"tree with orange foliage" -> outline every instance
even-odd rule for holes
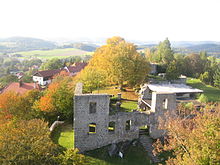
[[[18,94],[11,92],[5,92],[7,93],[0,94],[0,110],[11,112],[14,111],[15,104],[19,102],[21,96],[18,95]]]
[[[84,70],[85,73],[90,73],[90,71],[94,71],[102,75],[104,81],[108,83],[118,84],[122,87],[126,82],[129,86],[133,87],[142,83],[150,69],[147,61],[145,57],[142,56],[137,52],[136,47],[134,44],[127,42],[122,38],[120,37],[112,37],[107,40],[107,44],[97,49],[94,54],[88,65]],[[82,74],[82,76],[89,77],[87,74]],[[87,81],[90,81],[90,77],[89,80]],[[81,78],[84,79],[86,78]]]
[[[7,92],[0,95],[0,111],[3,116],[13,116],[15,120],[16,119],[20,119],[24,120],[25,119],[27,120],[32,119],[38,116],[39,118],[39,116],[38,112],[33,109],[34,102],[38,100],[40,96],[40,91],[36,90],[33,90],[28,92],[24,95],[19,95],[13,92]]]
[[[45,90],[43,95],[35,104],[35,109],[37,109],[46,113],[51,114],[55,116],[59,116],[58,115],[65,119],[69,119],[73,117],[73,92],[73,88],[70,84],[71,82],[71,78],[67,76],[59,75],[60,76],[63,78],[55,78],[55,81],[50,84],[47,90]]]

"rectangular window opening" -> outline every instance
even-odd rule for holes
[[[89,134],[95,134],[96,132],[96,123],[90,123],[89,126]]]
[[[127,131],[131,129],[131,120],[127,120],[129,121],[126,121],[126,129]]]
[[[89,107],[89,113],[96,113],[96,102],[90,102]]]
[[[113,133],[115,132],[115,122],[113,121],[111,122],[109,122],[108,131],[108,132]]]
[[[163,109],[168,109],[168,99],[164,99],[163,102]]]

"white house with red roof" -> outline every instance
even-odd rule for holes
[[[47,85],[51,83],[54,76],[58,74],[62,71],[66,71],[70,76],[74,76],[78,73],[83,69],[86,67],[87,63],[81,62],[80,63],[76,63],[72,66],[65,67],[62,69],[58,69],[50,70],[40,71],[36,72],[33,76],[33,81],[38,83],[40,85]]]
[[[33,77],[33,81],[38,83],[39,85],[43,85],[43,86],[51,83],[52,81],[53,76],[55,76],[55,75],[60,73],[61,69],[53,69],[55,70],[51,70],[39,71],[35,73],[34,73]]]

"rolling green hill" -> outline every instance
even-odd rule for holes
[[[13,38],[0,39],[0,52],[9,53],[21,51],[39,50],[44,50],[55,49],[57,47],[53,42],[47,41],[40,39],[35,38],[21,37],[11,37]]]
[[[45,50],[39,50],[29,51],[19,52],[13,53],[22,57],[19,58],[39,58],[43,59],[58,58],[64,58],[72,56],[79,56],[92,55],[93,53],[94,52],[89,52],[78,49],[72,48],[64,48],[66,49],[61,49]]]

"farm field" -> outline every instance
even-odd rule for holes
[[[79,56],[92,55],[93,53],[94,52],[89,52],[78,49],[72,48],[64,48],[66,49],[61,49],[45,50],[37,50],[31,51],[17,52],[13,54],[15,54],[23,56],[18,58],[32,58],[34,57],[42,59],[60,58],[66,58],[72,56]]]

